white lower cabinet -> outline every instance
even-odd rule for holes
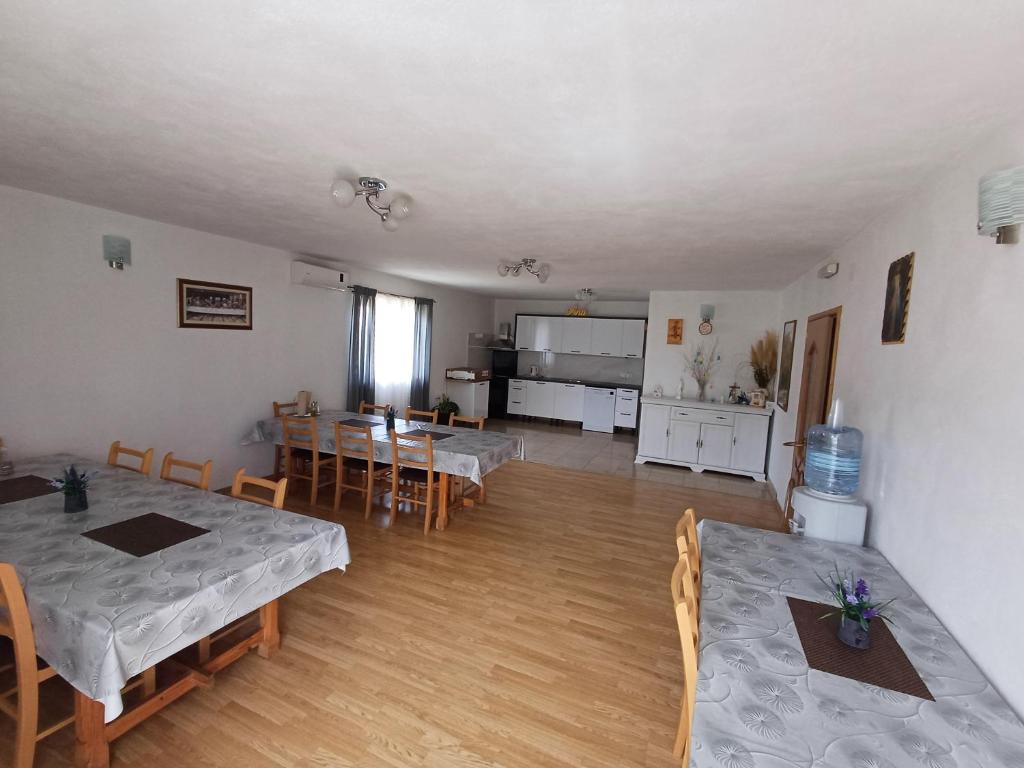
[[[490,381],[481,381],[477,382],[465,381],[446,380],[446,391],[449,397],[460,406],[459,414],[476,417],[488,417]]]
[[[585,384],[558,383],[554,385],[554,419],[576,422],[582,422],[584,412]]]
[[[637,418],[639,403],[639,394],[638,390],[618,388],[616,392],[614,426],[633,429],[637,428]]]
[[[527,389],[525,380],[510,379],[509,384],[507,406],[507,413],[513,415],[526,415]]]
[[[724,406],[663,398],[642,397],[637,462],[657,461],[688,466],[698,473],[706,469],[747,475],[764,482],[771,411],[737,406]]]
[[[526,380],[526,415],[541,418],[554,418],[556,383],[545,381]]]

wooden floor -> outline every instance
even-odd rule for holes
[[[394,529],[380,528],[385,515],[365,523],[356,497],[347,497],[340,518],[348,533],[353,561],[347,573],[331,572],[289,594],[282,602],[283,649],[268,662],[252,654],[218,676],[214,687],[193,692],[114,744],[114,766],[143,768],[221,766],[496,768],[673,766],[671,751],[681,690],[679,649],[667,582],[675,559],[673,527],[683,507],[694,506],[702,517],[779,529],[779,508],[768,501],[513,461],[489,478],[487,505],[458,513],[447,531],[423,536],[421,515],[401,515]],[[67,729],[43,742],[35,764],[39,768],[71,765],[73,734]],[[1,724],[0,750],[7,746],[9,727]],[[288,508],[309,512],[299,501]]]

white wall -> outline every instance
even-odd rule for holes
[[[790,413],[776,413],[770,477],[781,494],[788,481],[792,452],[781,444],[793,438],[807,316],[841,304],[843,309],[836,376],[836,395],[843,400],[848,422],[862,429],[866,440],[860,492],[870,506],[869,542],[880,549],[943,621],[1019,713],[1024,713],[1024,666],[1020,654],[1024,612],[1018,610],[1021,553],[1024,548],[1021,471],[1024,460],[1024,416],[1018,401],[1024,366],[1022,331],[1024,327],[1024,246],[999,246],[975,233],[978,177],[991,170],[1024,163],[1024,125],[964,154],[955,169],[933,180],[918,196],[841,247],[828,261],[840,261],[839,276],[825,282],[810,272],[783,292],[781,320],[798,319]],[[916,254],[906,343],[883,347],[880,335],[888,263],[913,250]]]
[[[121,439],[126,445],[156,448],[157,460],[169,449],[187,458],[213,458],[215,484],[224,486],[238,465],[260,473],[271,470],[272,452],[267,445],[243,447],[238,442],[258,418],[269,416],[271,401],[289,398],[299,389],[311,389],[327,408],[345,403],[349,294],[290,285],[289,253],[6,187],[0,187],[0,433],[15,458],[63,450],[102,459],[112,439]],[[440,393],[445,366],[465,364],[467,333],[487,329],[493,324],[493,303],[482,297],[358,270],[352,279],[381,289],[436,298],[431,391]],[[253,286],[254,327],[252,331],[177,329],[175,278],[180,277]],[[102,234],[118,234],[132,239],[132,265],[123,272],[111,271],[101,259]]]
[[[735,381],[748,390],[755,387],[748,362],[750,346],[766,331],[777,327],[779,315],[779,294],[771,291],[652,291],[650,297],[648,337],[643,384],[644,393],[650,394],[656,386],[662,385],[665,395],[675,397],[681,376],[685,380],[684,397],[696,397],[697,384],[685,369],[684,355],[692,355],[697,345],[703,342],[708,349],[717,338],[720,364],[711,381],[708,396],[715,399],[728,394],[728,388]],[[698,334],[701,304],[715,305],[714,332],[705,337]],[[667,344],[667,320],[681,317],[684,321],[684,343],[680,346]]]

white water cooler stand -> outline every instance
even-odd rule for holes
[[[836,542],[863,546],[865,537],[867,506],[855,497],[837,497],[816,492],[805,486],[794,488],[792,502],[794,514],[791,524],[792,532],[804,536]]]

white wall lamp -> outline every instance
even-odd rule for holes
[[[997,244],[1019,244],[1021,225],[1024,221],[1024,166],[992,172],[982,177],[979,183],[979,211],[978,234],[995,237]]]
[[[383,204],[380,199],[380,193],[388,189],[387,181],[373,177],[360,177],[356,185],[346,179],[337,179],[331,187],[331,194],[336,203],[343,207],[350,207],[357,196],[362,196],[371,210],[380,217],[383,228],[387,231],[394,231],[398,229],[398,221],[405,218],[410,214],[412,203],[411,197],[403,193],[396,194],[389,204]]]
[[[131,263],[131,244],[129,239],[121,236],[107,235],[102,235],[103,251],[103,258],[111,269],[115,269],[121,271]]]
[[[715,305],[703,304],[700,307],[700,312],[701,322],[698,327],[699,334],[705,336],[713,333],[713,327],[712,323],[715,313]]]
[[[499,263],[497,270],[499,275],[505,277],[511,274],[514,277],[518,277],[522,271],[524,271],[537,277],[539,283],[545,283],[550,275],[551,270],[549,265],[545,263],[537,265],[537,260],[532,258],[525,258],[517,263]]]

